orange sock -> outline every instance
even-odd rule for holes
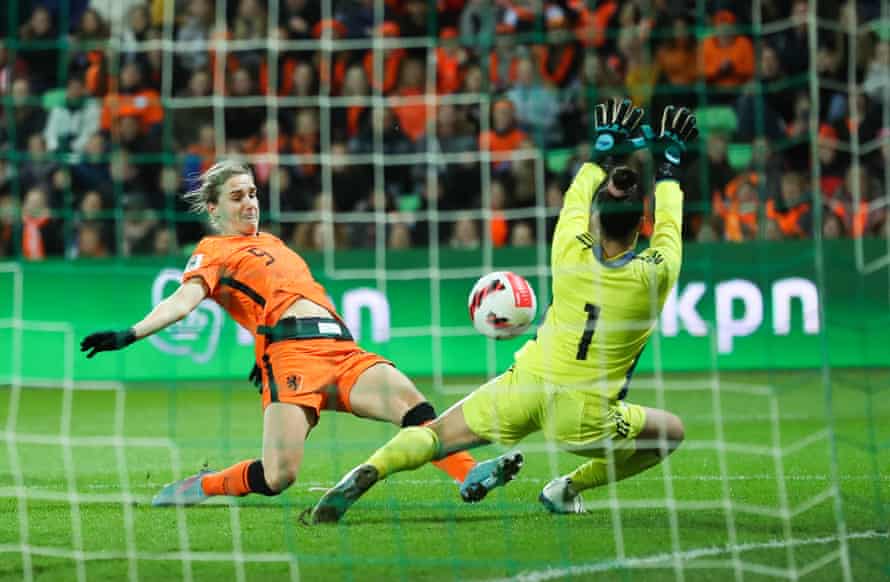
[[[204,493],[209,496],[217,496],[221,495],[230,496],[243,496],[251,492],[248,482],[248,467],[255,461],[253,459],[240,462],[222,471],[204,476],[201,483]]]
[[[458,482],[463,483],[467,475],[475,464],[475,460],[471,454],[465,451],[461,451],[452,454],[444,458],[437,461],[433,461],[434,465]]]

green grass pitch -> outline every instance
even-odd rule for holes
[[[803,580],[841,580],[847,570],[856,581],[890,578],[890,542],[887,537],[890,491],[890,371],[842,370],[831,372],[831,398],[827,400],[821,371],[635,377],[628,400],[668,408],[684,418],[688,439],[668,464],[616,485],[584,494],[590,512],[582,516],[550,516],[536,500],[541,487],[553,476],[578,464],[581,458],[550,451],[538,437],[522,443],[527,463],[517,480],[476,506],[461,503],[455,485],[431,466],[391,477],[363,498],[338,525],[309,527],[298,522],[300,512],[314,503],[320,492],[394,433],[391,426],[329,412],[311,435],[298,482],[280,498],[252,496],[183,510],[150,508],[147,501],[162,484],[207,465],[216,468],[260,454],[261,420],[259,397],[244,383],[221,384],[176,382],[165,385],[135,385],[116,390],[24,389],[14,412],[9,387],[0,387],[0,422],[7,423],[0,452],[0,580],[20,580],[28,562],[35,580],[280,580],[559,580],[766,580],[804,575]],[[431,396],[440,410],[459,397],[456,393]],[[487,458],[504,449],[494,446],[475,450],[476,457]],[[429,381],[419,386],[431,393]],[[833,421],[834,448],[829,437]]]

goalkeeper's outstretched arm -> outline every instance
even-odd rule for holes
[[[148,314],[140,321],[130,328],[120,331],[109,330],[92,333],[81,341],[81,352],[87,352],[87,358],[92,358],[96,353],[122,349],[137,340],[155,333],[184,318],[196,308],[207,295],[207,289],[200,279],[194,278],[185,282],[171,295],[162,301]]]
[[[693,142],[698,136],[695,117],[688,109],[669,106],[663,112],[660,130],[654,141],[658,151],[654,152],[656,168],[655,206],[653,235],[650,242],[650,252],[659,255],[657,263],[663,266],[658,272],[664,274],[660,285],[668,290],[677,282],[682,261],[682,226],[683,194],[679,182],[680,169],[683,156],[689,143]]]
[[[571,247],[579,235],[589,235],[591,207],[597,190],[608,177],[607,169],[615,162],[615,156],[622,156],[642,146],[634,143],[631,137],[638,127],[644,115],[643,109],[634,107],[629,99],[614,99],[610,102],[598,104],[594,110],[595,131],[592,161],[584,164],[576,175],[566,194],[554,235],[552,254],[554,263]]]

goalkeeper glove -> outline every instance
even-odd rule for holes
[[[137,338],[132,328],[122,331],[102,331],[90,334],[82,340],[80,348],[81,352],[89,352],[86,358],[91,358],[99,352],[118,350],[123,348],[133,343]]]
[[[611,102],[598,104],[594,110],[594,144],[592,156],[594,162],[610,164],[609,159],[613,156],[627,154],[646,145],[645,140],[630,138],[639,125],[644,115],[644,109],[634,107],[629,99],[620,100],[614,97]]]
[[[669,106],[664,109],[659,133],[652,141],[657,145],[661,156],[660,161],[656,156],[656,164],[655,173],[656,181],[667,179],[679,179],[679,169],[682,162],[682,158],[686,151],[689,143],[696,140],[698,136],[695,117],[690,110],[684,107],[677,108],[673,106]]]

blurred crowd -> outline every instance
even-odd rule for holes
[[[251,162],[261,194],[264,226],[298,249],[428,246],[433,239],[456,248],[533,245],[549,237],[568,181],[588,157],[592,105],[611,96],[628,96],[650,112],[653,125],[666,104],[686,104],[698,113],[703,136],[682,184],[687,194],[684,238],[696,241],[811,238],[819,231],[825,238],[887,236],[890,150],[890,34],[879,26],[880,1],[824,1],[812,8],[806,0],[762,0],[756,21],[746,3],[722,1],[444,0],[228,0],[10,0],[0,10],[0,255],[29,258],[176,254],[209,231],[202,218],[189,215],[179,197],[217,159],[234,156]],[[643,153],[632,161],[646,174],[649,162]],[[814,26],[811,12],[834,26]],[[819,75],[818,92],[811,87],[811,76]]]

